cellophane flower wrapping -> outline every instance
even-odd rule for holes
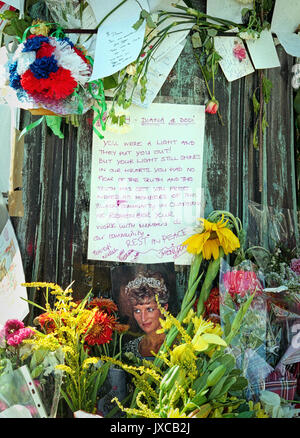
[[[266,339],[267,317],[267,304],[263,292],[263,277],[260,272],[256,272],[253,264],[247,260],[234,267],[229,266],[225,260],[221,260],[220,269],[219,287],[220,295],[220,312],[221,326],[226,336],[235,317],[242,304],[247,301],[251,294],[256,294],[247,312],[242,321],[239,332],[231,342],[231,348],[232,352],[236,358],[238,367],[243,370],[245,376],[248,380],[250,389],[257,386],[272,370],[266,361]]]
[[[264,290],[267,297],[268,307],[268,338],[267,359],[270,364],[278,369],[283,375],[286,369],[291,369],[293,365],[300,362],[300,295],[298,292],[289,290],[283,287],[274,289],[270,288]]]
[[[47,418],[56,418],[62,382],[62,371],[57,369],[57,365],[64,364],[64,354],[61,349],[52,350],[47,348],[35,348],[34,342],[31,344],[32,336],[32,329],[24,326],[23,322],[15,319],[7,320],[5,325],[0,332],[0,383],[0,407],[0,411],[6,409],[16,403],[21,403],[22,397],[19,401],[16,393],[9,396],[9,391],[14,392],[13,387],[21,378],[22,370],[26,367],[28,378],[32,380],[36,394],[40,399]],[[21,373],[15,373],[17,369],[21,369]],[[1,397],[9,401],[4,403]]]
[[[5,373],[0,376],[0,418],[46,418],[47,414],[42,401],[37,390],[37,384],[31,378],[28,367],[25,365],[23,366]]]
[[[65,29],[95,29],[98,23],[92,8],[90,5],[79,0],[64,0],[64,3],[60,0],[44,0],[54,22],[59,23]],[[68,36],[73,43],[83,45],[89,52],[92,57],[94,55],[96,40],[96,34],[81,34],[73,33]]]
[[[97,84],[88,82],[92,71],[92,65],[83,48],[74,45],[68,37],[62,37],[38,35],[29,35],[25,41],[17,45],[16,49],[8,53],[8,61],[0,66],[1,88],[6,87],[5,99],[11,104],[26,109],[44,108],[60,115],[82,114],[89,110],[94,103],[93,94],[97,94]]]

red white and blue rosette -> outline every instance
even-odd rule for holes
[[[35,35],[30,35],[25,41],[19,44],[15,52],[11,54],[5,67],[8,84],[15,94],[20,107],[27,108],[43,108],[60,115],[82,114],[91,108],[94,102],[93,94],[98,90],[93,90],[94,84],[88,84],[92,71],[91,61],[85,54],[83,50],[75,45],[66,37]]]

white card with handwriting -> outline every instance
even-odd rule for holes
[[[154,263],[173,262],[177,264],[189,264],[192,258],[181,244],[194,232],[194,226],[198,223],[197,219],[203,215],[202,177],[205,116],[205,107],[201,105],[186,105],[153,103],[147,110],[133,105],[130,109],[130,116],[128,120],[132,130],[123,134],[104,131],[104,139],[100,140],[95,133],[93,139],[88,249],[88,259],[137,263]]]

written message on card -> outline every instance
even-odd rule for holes
[[[142,108],[131,106],[130,119],[131,130],[125,134],[106,132],[104,140],[100,140],[95,133],[93,140],[88,255],[88,259],[141,263],[150,263],[173,262],[177,264],[189,264],[191,259],[181,244],[193,231],[199,217],[203,215],[203,203],[201,186],[202,174],[205,107],[194,105],[155,104],[151,105],[147,111]]]

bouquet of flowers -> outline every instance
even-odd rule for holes
[[[59,364],[55,367],[63,372],[63,378],[61,390],[61,394],[72,412],[83,410],[87,412],[93,412],[96,408],[96,403],[100,387],[105,382],[109,368],[109,364],[103,364],[100,360],[100,355],[105,354],[118,357],[117,346],[121,346],[121,339],[128,326],[119,323],[116,314],[118,308],[112,300],[104,298],[95,298],[89,302],[90,293],[80,303],[73,300],[71,286],[64,290],[58,284],[38,282],[36,283],[25,283],[24,286],[31,287],[46,288],[45,307],[37,306],[44,311],[35,320],[40,326],[40,330],[34,329],[34,336],[26,340],[26,343],[31,344],[34,351],[46,350],[54,352],[60,349],[64,354],[64,364]],[[54,294],[55,300],[53,306],[50,305],[49,296]]]
[[[6,81],[10,88],[11,96],[15,96],[15,100],[20,107],[27,109],[44,109],[41,114],[54,114],[65,115],[85,113],[93,104],[93,88],[87,84],[92,70],[91,62],[82,48],[75,46],[66,36],[44,35],[49,30],[44,25],[44,34],[32,34],[19,44],[14,52],[10,54],[8,61],[3,67]]]
[[[14,319],[10,319],[5,324],[0,336],[0,377],[2,384],[0,391],[2,398],[6,392],[5,399],[7,401],[0,406],[0,411],[16,404],[20,404],[22,400],[24,391],[21,391],[19,395],[13,391],[14,396],[9,396],[9,386],[13,385],[12,381],[27,380],[26,375],[31,379],[38,397],[40,398],[46,416],[52,418],[56,416],[60,394],[60,390],[62,381],[62,372],[57,369],[56,365],[63,363],[64,359],[61,349],[53,352],[45,349],[34,350],[33,345],[26,343],[26,340],[33,340],[35,335],[35,328],[25,327],[24,322]],[[22,368],[22,372],[18,373]]]
[[[244,319],[238,332],[232,341],[231,346],[233,352],[237,360],[238,366],[244,371],[244,375],[248,378],[250,386],[257,384],[259,379],[262,380],[270,373],[271,368],[266,361],[266,343],[267,321],[267,305],[265,297],[263,293],[263,280],[259,272],[255,272],[254,266],[250,261],[246,260],[239,265],[232,268],[222,259],[219,276],[220,292],[220,310],[221,324],[224,330],[225,335],[227,334],[232,322],[241,306],[252,296],[253,300]]]

